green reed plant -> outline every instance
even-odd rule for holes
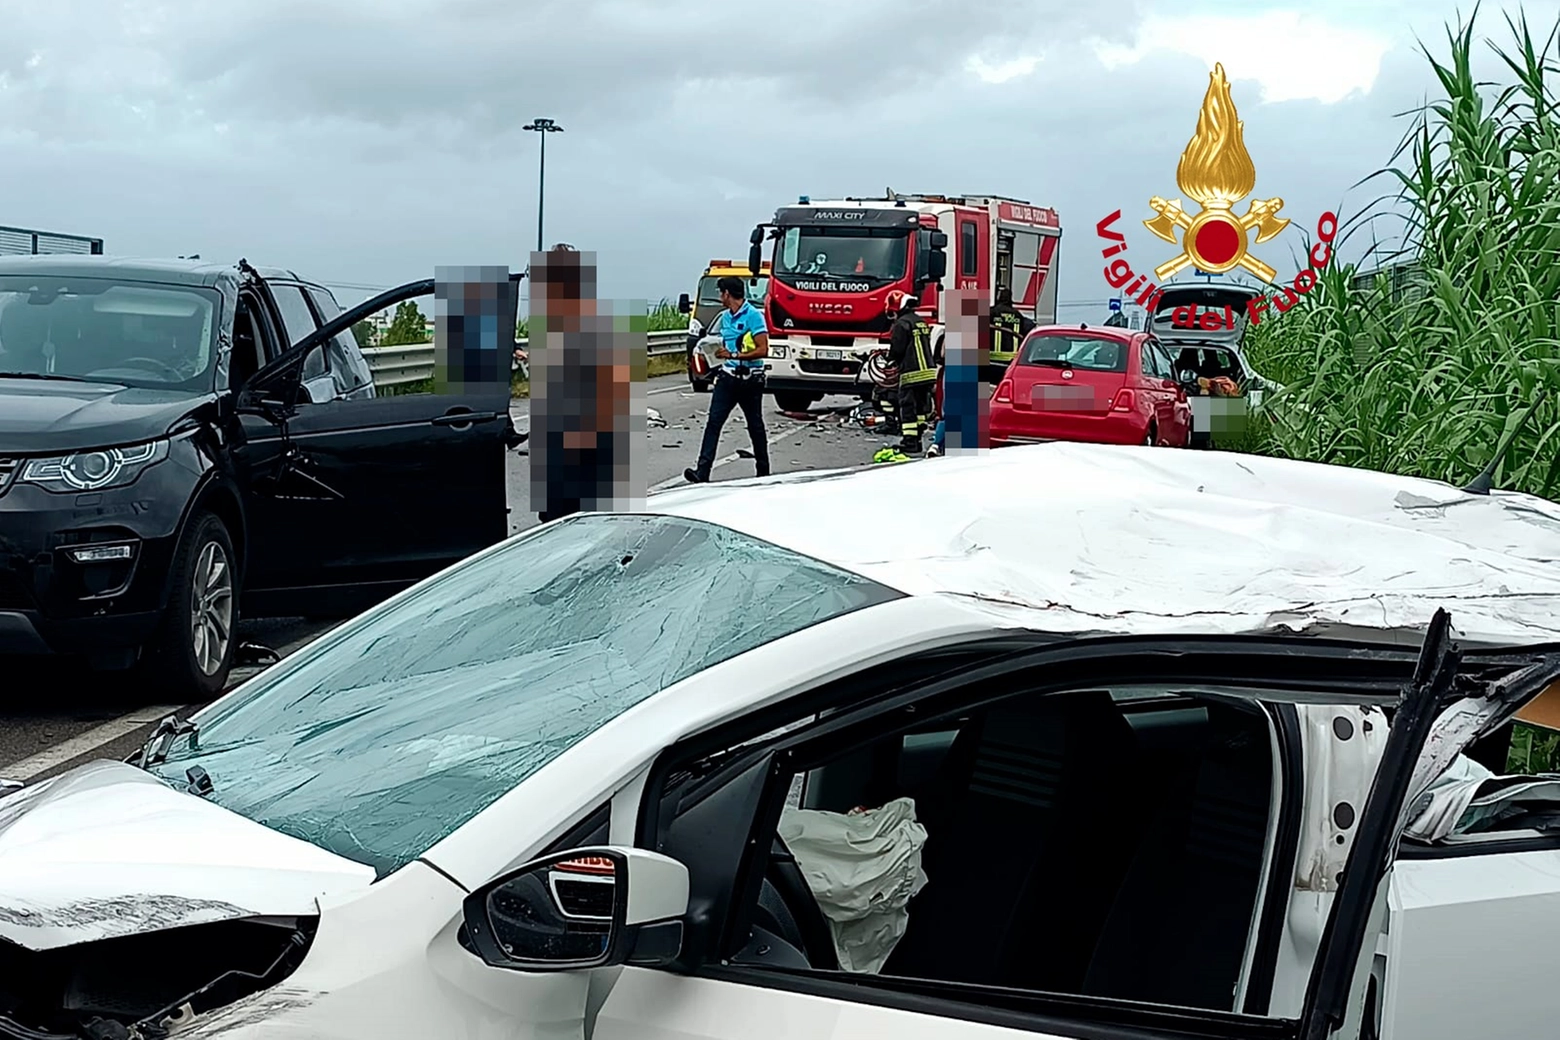
[[[1255,446],[1268,453],[1466,483],[1486,466],[1504,437],[1513,442],[1496,474],[1496,485],[1553,498],[1560,487],[1560,137],[1554,77],[1560,69],[1560,25],[1537,41],[1524,18],[1506,20],[1512,42],[1489,45],[1504,66],[1503,82],[1479,82],[1472,71],[1476,10],[1466,23],[1448,30],[1445,60],[1422,47],[1444,96],[1408,114],[1410,127],[1387,167],[1372,176],[1396,182],[1396,189],[1345,221],[1338,245],[1371,232],[1388,209],[1407,222],[1407,247],[1393,257],[1375,243],[1364,266],[1408,257],[1416,267],[1413,287],[1398,293],[1384,276],[1356,288],[1353,268],[1333,264],[1291,312],[1250,330],[1247,349],[1257,370],[1285,385]]]

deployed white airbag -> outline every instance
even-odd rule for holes
[[[1500,776],[1466,756],[1459,756],[1452,766],[1421,796],[1412,821],[1404,831],[1408,837],[1427,843],[1441,841],[1454,835],[1479,833],[1493,828],[1504,820],[1533,808],[1560,810],[1560,775]]]
[[[921,868],[922,850],[928,833],[916,820],[913,800],[901,797],[874,809],[858,809],[846,814],[816,810],[786,808],[778,828],[829,923],[842,970],[874,974],[879,972],[908,927],[908,902],[928,881]]]

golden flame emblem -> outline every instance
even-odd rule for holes
[[[1177,183],[1183,194],[1199,204],[1201,211],[1191,216],[1183,210],[1179,199],[1168,201],[1155,195],[1149,205],[1159,215],[1143,224],[1159,238],[1176,245],[1175,227],[1182,229],[1180,254],[1154,269],[1161,283],[1190,265],[1206,273],[1223,273],[1240,266],[1270,284],[1276,277],[1276,270],[1247,253],[1249,231],[1255,230],[1258,245],[1279,235],[1291,221],[1277,216],[1283,205],[1283,199],[1251,200],[1244,215],[1234,214],[1233,207],[1255,189],[1256,170],[1243,141],[1243,122],[1239,120],[1222,64],[1216,64],[1200,111],[1195,134],[1181,155],[1177,170]]]

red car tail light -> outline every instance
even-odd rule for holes
[[[1122,389],[1116,395],[1112,405],[1112,410],[1129,412],[1134,410],[1135,404],[1134,392],[1130,389]]]
[[[1004,379],[1000,384],[993,398],[994,402],[1005,403],[1011,403],[1013,392],[1013,381],[1010,379]]]

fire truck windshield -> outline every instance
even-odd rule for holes
[[[784,229],[774,261],[774,274],[795,278],[886,284],[901,280],[907,273],[909,230],[896,228],[824,227],[792,227]]]

